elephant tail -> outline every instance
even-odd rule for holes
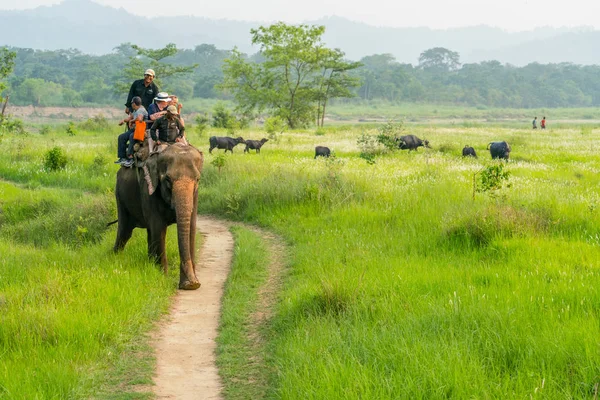
[[[118,222],[118,218],[117,220],[107,223],[106,227],[107,225],[107,227],[112,225]]]

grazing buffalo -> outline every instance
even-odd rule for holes
[[[242,137],[235,138],[227,137],[219,137],[213,136],[209,138],[210,147],[208,152],[211,153],[214,148],[221,149],[225,149],[225,154],[229,149],[233,154],[233,149],[237,144],[242,143],[246,143]]]
[[[463,157],[470,156],[477,158],[477,156],[474,148],[466,145],[465,146],[462,151],[462,155]]]
[[[505,140],[501,142],[490,142],[488,145],[492,159],[496,159],[498,158],[508,160],[510,153],[511,149],[509,145]]]
[[[244,150],[244,152],[249,152],[250,149],[255,149],[256,153],[260,153],[260,148],[261,150],[262,145],[268,141],[268,139],[264,138],[259,141],[260,140],[246,140],[245,142],[246,146]]]
[[[329,157],[331,153],[330,149],[328,147],[322,146],[316,146],[315,149],[315,159],[319,156],[325,157]]]
[[[419,147],[423,146],[429,148],[429,142],[426,140],[422,140],[414,135],[401,136],[399,140],[398,147],[403,150],[405,149],[409,149],[409,151],[415,150]]]

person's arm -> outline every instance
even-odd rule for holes
[[[179,135],[180,137],[184,137],[185,129],[185,127],[183,123],[180,119],[178,119],[178,123]]]
[[[167,113],[166,109],[161,111],[159,110],[149,115],[149,119],[152,121],[154,121],[163,116]]]
[[[132,99],[134,96],[134,91],[135,81],[131,86],[129,91],[127,100],[125,104],[126,108],[124,113],[129,114],[131,109],[131,103]]]
[[[124,123],[128,123],[130,122],[132,118],[131,113],[130,115],[121,121],[120,121],[118,125],[120,126],[124,124]]]
[[[158,138],[156,134],[156,131],[158,127],[158,121],[155,121],[150,129],[150,135],[153,141],[158,142]]]

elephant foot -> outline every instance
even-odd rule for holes
[[[198,289],[201,285],[199,281],[192,281],[186,280],[184,281],[179,283],[179,289],[184,290],[194,290]]]

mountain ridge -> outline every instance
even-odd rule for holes
[[[174,42],[179,48],[192,48],[203,43],[212,44],[221,49],[237,47],[242,51],[251,54],[258,50],[250,42],[250,29],[270,23],[207,18],[202,16],[154,17],[137,16],[123,9],[101,5],[90,0],[66,0],[56,5],[39,7],[27,10],[12,10],[0,11],[0,23],[6,31],[19,33],[0,37],[0,45],[45,50],[53,50],[73,48],[89,54],[106,54],[122,43],[131,42],[141,46],[155,48]],[[534,62],[549,63],[600,64],[600,32],[589,27],[567,28],[537,28],[530,31],[508,32],[500,28],[483,25],[440,30],[426,27],[399,28],[371,25],[337,16],[329,16],[302,23],[323,25],[327,28],[322,40],[329,46],[342,49],[349,59],[356,60],[369,55],[387,53],[394,55],[398,62],[416,64],[420,53],[432,47],[445,47],[460,54],[462,63],[480,62],[493,59],[519,66]]]

